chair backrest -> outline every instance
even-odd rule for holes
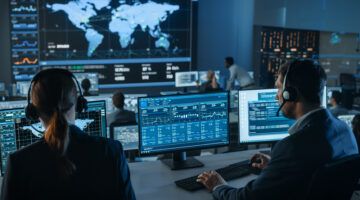
[[[313,176],[310,184],[308,188],[307,196],[306,200],[331,199],[339,199],[343,200],[350,199],[355,188],[359,180],[360,176],[360,155],[352,155],[332,162],[327,164],[320,168],[315,172]]]

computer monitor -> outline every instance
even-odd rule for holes
[[[97,73],[74,73],[74,75],[79,83],[80,85],[83,79],[84,80],[86,78],[90,80],[91,86],[89,91],[93,94],[98,94],[99,92],[99,74]]]
[[[196,71],[189,71],[187,72],[176,72],[175,75],[175,87],[188,87],[197,86],[198,76],[198,72]]]
[[[253,90],[239,91],[239,143],[255,143],[274,142],[282,139],[288,135],[288,130],[290,126],[294,123],[294,120],[291,120],[284,117],[280,111],[279,117],[275,115],[279,107],[278,103],[275,98],[278,89],[263,89],[261,90]]]
[[[102,100],[98,101],[92,101],[88,102],[88,108],[86,112],[79,113],[76,118],[75,122],[76,126],[77,126],[86,133],[92,136],[108,137],[107,136],[107,132],[106,125],[107,127],[106,116],[106,104],[105,100]]]
[[[162,161],[172,169],[179,169],[197,167],[203,166],[203,164],[192,158],[186,159],[186,150],[190,150],[225,146],[229,144],[229,129],[228,125],[229,115],[228,111],[229,101],[227,92],[219,92],[215,93],[193,94],[167,96],[139,98],[139,150],[141,155],[150,155],[170,152],[174,153],[173,158]]]
[[[16,83],[16,88],[17,96],[26,97],[27,97],[28,93],[28,92],[30,85],[31,82],[29,81],[19,81],[17,82]]]
[[[339,114],[338,119],[344,122],[352,129],[352,121],[355,116],[354,114],[350,114],[348,115],[340,115]]]
[[[88,134],[94,136],[99,136],[106,137],[107,132],[106,129],[106,108],[105,101],[88,101],[88,107],[87,111],[82,113],[78,114],[75,121],[75,125],[83,131]],[[27,105],[27,101],[16,101],[14,102],[1,102],[0,105],[1,111],[12,112],[18,113],[19,110],[23,112],[25,106]],[[45,131],[45,130],[41,123],[37,122],[38,123],[32,123],[33,126],[37,127],[37,129],[41,131]],[[34,129],[31,127],[26,127],[30,130]],[[28,121],[24,115],[23,119]],[[15,115],[18,116],[20,115]]]
[[[97,96],[86,96],[84,97],[88,100],[86,101],[99,101],[104,100],[106,103],[106,113],[110,113],[116,110],[115,109],[115,108],[112,101],[112,95],[114,94],[110,93],[105,93],[107,94],[100,94]]]
[[[200,71],[198,72],[199,74],[199,84],[200,84],[204,83],[208,81],[208,78],[207,77],[208,71]],[[220,79],[220,70],[216,70],[212,72],[216,73],[215,74],[216,79],[219,83]]]
[[[138,131],[138,127],[137,123],[125,123],[127,124],[121,123],[112,123],[110,126],[110,138],[121,142],[124,150],[126,151],[133,150],[138,150],[139,142]]]
[[[33,129],[30,125],[32,124],[36,125],[41,123],[39,121],[33,122],[29,121],[25,116],[25,112],[24,108],[16,108],[12,109],[8,109],[0,110],[0,136],[1,158],[1,174],[3,175],[6,170],[6,165],[7,159],[9,154],[25,146],[33,143],[39,140],[43,135]]]
[[[279,112],[279,116],[276,115],[279,107],[279,102],[275,99],[278,89],[261,89],[259,90],[243,90],[239,91],[239,134],[239,143],[270,143],[278,141],[288,136],[288,129],[293,125],[295,121],[287,118],[283,115],[281,111]],[[326,107],[326,98],[324,94],[321,103],[323,107]]]

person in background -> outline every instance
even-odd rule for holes
[[[214,199],[227,200],[274,199],[274,200],[297,199],[304,199],[313,175],[319,168],[332,161],[353,155],[358,154],[358,149],[355,138],[353,134],[345,123],[337,119],[326,109],[321,106],[321,99],[326,81],[326,74],[322,67],[311,60],[296,60],[281,67],[279,71],[279,75],[276,82],[276,86],[278,90],[276,98],[281,104],[279,111],[281,110],[284,116],[297,121],[288,130],[289,136],[278,142],[273,148],[270,155],[259,153],[254,155],[251,160],[252,167],[262,169],[261,173],[255,180],[251,181],[243,188],[234,188],[228,185],[224,179],[215,171],[204,172],[199,175],[197,181],[203,184],[208,190],[212,192]]]
[[[340,115],[345,115],[349,113],[349,110],[347,109],[341,105],[341,98],[342,96],[341,92],[337,91],[333,91],[329,100],[331,107],[329,109],[332,114],[336,117],[338,117]]]
[[[360,114],[356,114],[352,120],[351,125],[352,123],[352,129],[356,139],[358,146],[360,145]]]
[[[230,76],[227,82],[226,86],[226,90],[233,90],[238,88],[235,88],[235,82],[238,81],[240,85],[240,90],[246,89],[250,89],[255,86],[254,81],[250,76],[249,74],[244,68],[240,67],[234,63],[234,61],[233,57],[226,57],[225,60],[225,67],[229,70],[230,74]]]
[[[53,68],[41,71],[34,78],[31,86],[29,103],[26,109],[27,117],[40,120],[45,128],[44,136],[38,141],[19,150],[9,155],[5,175],[3,179],[1,194],[1,200],[49,199],[112,199],[135,200],[135,195],[132,187],[128,165],[120,142],[100,137],[89,136],[74,125],[75,119],[75,112],[81,112],[82,108],[86,108],[86,101],[83,96],[77,97],[77,90],[72,73],[66,70]]]
[[[86,96],[91,96],[90,90],[91,86],[91,83],[89,79],[86,78],[81,81],[81,86],[83,90],[83,95]]]
[[[215,72],[211,70],[210,69],[207,73],[207,81],[201,84],[199,89],[201,93],[202,92],[211,92],[222,91],[222,89],[217,81],[215,74]]]
[[[113,95],[112,99],[113,105],[118,109],[112,113],[108,114],[107,119],[108,126],[110,126],[111,123],[115,122],[119,123],[136,122],[136,117],[135,112],[124,109],[125,99],[124,94],[120,91],[116,91]]]

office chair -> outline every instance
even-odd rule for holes
[[[331,162],[320,168],[315,172],[308,188],[307,194],[305,199],[309,200],[330,199],[339,199],[343,200],[350,199],[357,184],[360,177],[360,156],[359,154],[353,155]]]

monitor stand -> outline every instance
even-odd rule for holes
[[[161,161],[168,166],[173,170],[187,169],[190,168],[202,167],[205,165],[193,157],[186,158],[186,152],[175,152],[177,153],[173,153],[173,159],[165,159]]]

